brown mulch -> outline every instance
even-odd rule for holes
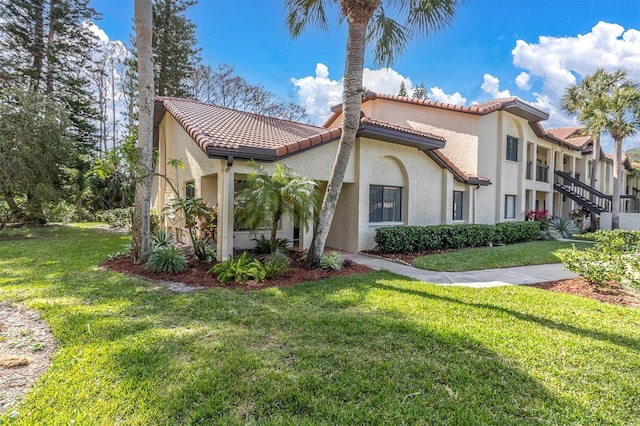
[[[640,294],[635,292],[626,290],[615,282],[609,282],[599,286],[592,284],[581,278],[571,279],[533,284],[532,286],[538,288],[556,292],[591,298],[606,303],[635,308],[640,308]]]
[[[292,261],[289,271],[275,279],[264,280],[258,283],[251,281],[246,284],[240,284],[233,282],[223,284],[218,281],[215,275],[206,273],[216,262],[208,263],[195,260],[190,261],[189,266],[185,272],[177,274],[159,273],[152,273],[147,271],[143,264],[134,264],[129,257],[121,257],[103,262],[101,267],[130,275],[138,276],[155,282],[183,283],[189,286],[202,288],[221,287],[233,289],[256,290],[272,287],[281,287],[290,286],[305,282],[316,281],[328,278],[355,275],[371,271],[369,267],[355,263],[350,266],[345,266],[339,271],[320,269],[307,270],[303,266],[299,252],[291,252],[289,255]]]

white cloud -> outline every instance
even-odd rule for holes
[[[489,74],[484,74],[483,81],[481,88],[483,91],[489,94],[494,98],[504,98],[512,96],[508,90],[499,91],[499,79]]]
[[[560,107],[560,101],[568,85],[576,83],[581,78],[592,73],[598,68],[613,70],[620,68],[625,69],[633,80],[640,81],[640,31],[633,29],[626,30],[620,25],[601,21],[596,24],[588,34],[566,37],[557,37],[541,36],[537,43],[528,43],[523,40],[518,40],[512,52],[514,65],[523,69],[527,72],[521,73],[515,81],[519,88],[526,77],[519,78],[523,75],[540,77],[543,82],[541,90],[534,94],[535,100],[533,105],[550,113],[550,119],[543,124],[547,128],[576,124],[575,119],[565,116]]]
[[[430,100],[437,102],[445,103],[462,106],[466,104],[467,99],[462,96],[459,92],[454,92],[456,93],[450,95],[445,93],[441,88],[437,87],[433,87],[429,89],[430,91]]]
[[[292,77],[291,81],[297,89],[297,92],[300,103],[306,108],[308,116],[314,124],[322,124],[331,114],[330,107],[340,103],[342,99],[342,79],[338,80],[331,80],[329,77],[329,71],[327,66],[321,63],[316,64],[315,76],[309,76],[298,79]]]
[[[531,87],[529,74],[523,71],[516,77],[515,81],[518,88],[522,90],[528,91]]]
[[[330,108],[342,102],[343,79],[330,79],[328,66],[318,62],[315,72],[315,76],[308,76],[300,78],[291,78],[291,81],[296,88],[299,101],[306,109],[311,121],[316,124],[322,124],[331,114]],[[403,81],[410,96],[415,88],[411,79],[390,68],[374,70],[366,68],[363,71],[363,87],[374,92],[396,95]],[[464,105],[467,101],[460,93],[446,94],[440,87],[430,87],[430,100],[458,105]]]

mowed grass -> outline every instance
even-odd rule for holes
[[[478,289],[435,286],[383,272],[255,292],[216,289],[183,295],[168,292],[164,288],[95,267],[108,253],[120,250],[128,237],[86,228],[59,228],[43,231],[43,237],[0,242],[0,300],[10,300],[40,311],[52,328],[58,346],[52,364],[23,403],[0,417],[0,424],[155,425],[218,424],[386,424],[461,425],[640,424],[640,311],[526,287]]]
[[[453,272],[522,266],[556,263],[560,263],[560,259],[555,254],[556,250],[574,247],[581,249],[588,247],[593,244],[585,242],[579,242],[575,243],[563,241],[534,241],[502,246],[471,248],[430,255],[418,258],[413,261],[413,266],[427,270]]]

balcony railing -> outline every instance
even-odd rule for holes
[[[536,181],[543,182],[549,182],[549,166],[547,165],[540,164],[536,164]]]

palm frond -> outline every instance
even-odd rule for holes
[[[299,36],[309,25],[317,27],[324,31],[328,31],[328,27],[326,11],[331,0],[285,0],[285,8],[287,12],[286,24],[292,36],[295,37]]]
[[[367,41],[374,43],[374,59],[376,66],[390,66],[394,61],[395,57],[403,53],[409,37],[409,31],[403,26],[393,19],[386,15],[383,8],[379,7],[374,14],[368,28]]]
[[[406,26],[412,34],[419,35],[427,35],[440,30],[450,25],[461,2],[460,0],[397,0],[401,9],[405,12],[407,17]]]

